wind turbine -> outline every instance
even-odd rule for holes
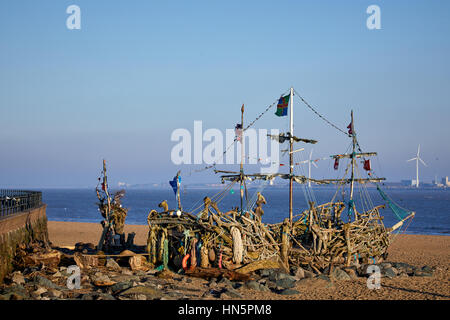
[[[320,160],[318,159],[312,160],[312,157],[313,149],[311,149],[309,157],[309,160],[305,160],[300,162],[301,163],[308,163],[308,179],[312,178],[311,177],[311,164],[318,168],[316,164],[315,163],[316,160]],[[308,187],[311,187],[311,182],[312,181],[308,180]]]
[[[420,143],[418,146],[418,149],[416,157],[411,159],[407,160],[407,162],[415,160],[416,162],[416,188],[420,187],[419,186],[419,161],[425,166],[427,166],[425,162],[420,158]]]

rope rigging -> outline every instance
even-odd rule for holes
[[[336,125],[332,123],[332,122],[328,120],[314,109],[295,89],[294,88],[294,93],[299,97],[306,106],[310,109],[319,117],[331,126],[339,131],[343,133],[347,136],[351,136],[348,133],[341,129]]]

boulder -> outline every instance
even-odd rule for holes
[[[221,297],[225,296],[225,298],[228,297],[233,298],[237,298],[242,299],[242,295],[236,290],[234,288],[230,288],[228,287],[224,289],[220,296]]]
[[[150,287],[146,286],[138,286],[127,289],[119,294],[123,297],[128,297],[138,295],[145,295],[148,301],[149,300],[156,299],[160,299],[163,295],[161,291],[155,288]]]
[[[295,295],[300,293],[299,291],[292,289],[285,289],[280,292],[278,293],[281,295]]]
[[[269,292],[270,290],[267,286],[263,284],[252,280],[253,281],[249,281],[244,284],[244,288],[252,290],[265,292]]]
[[[119,265],[114,259],[110,258],[108,258],[107,260],[106,258],[106,263],[105,265],[108,269],[113,271],[120,272],[122,271],[122,269]]]
[[[351,280],[351,278],[346,272],[341,269],[337,267],[334,267],[330,273],[330,278],[334,280],[341,281],[346,281]]]
[[[113,285],[110,288],[113,293],[121,292],[132,287],[132,282],[130,281],[126,281],[124,282],[120,282]]]
[[[383,277],[387,277],[387,278],[391,279],[397,276],[397,273],[395,269],[393,268],[385,268],[387,269],[383,269],[381,273]]]
[[[233,283],[227,278],[223,277],[217,282],[217,284],[224,285],[229,287],[233,287]]]
[[[59,289],[65,289],[60,287],[48,279],[42,276],[38,275],[36,275],[33,279],[34,284],[38,286],[44,287],[48,289],[48,288]]]
[[[293,288],[295,285],[295,278],[294,280],[291,278],[286,277],[281,279],[280,279],[275,282],[277,286],[278,287],[282,287],[280,288],[286,289]]]
[[[145,271],[143,272],[150,270],[150,267],[145,257],[141,255],[137,255],[130,257],[128,261],[131,268],[131,270],[136,271]]]
[[[356,270],[357,269],[351,268],[345,268],[344,270],[349,276],[352,280],[356,280],[358,278],[358,274]]]

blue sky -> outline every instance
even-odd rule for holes
[[[99,1],[1,1],[0,6],[0,187],[81,187],[95,185],[103,157],[107,159],[112,183],[120,181],[131,183],[164,182],[179,169],[171,163],[170,152],[175,143],[170,141],[171,132],[179,127],[193,131],[193,120],[202,120],[204,128],[232,129],[239,118],[240,104],[246,103],[246,120],[252,120],[292,85],[315,108],[342,128],[347,127],[351,108],[355,113],[356,127],[361,145],[368,151],[378,151],[377,173],[393,181],[414,177],[415,165],[404,161],[413,157],[420,142],[422,157],[430,167],[421,168],[421,177],[426,181],[449,174],[450,100],[450,1]],[[305,106],[295,103],[295,131],[297,135],[319,140],[313,154],[320,157],[345,151],[349,142],[347,138],[313,115]],[[81,30],[68,30],[66,8],[74,3],[81,8]],[[374,3],[381,8],[381,30],[368,30],[366,8]],[[254,128],[283,128],[287,123],[270,112],[259,121]],[[190,181],[214,181],[216,175],[208,173],[189,177]],[[325,176],[332,164],[328,162],[320,165],[315,173],[318,177]]]

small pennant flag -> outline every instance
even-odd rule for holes
[[[337,170],[338,170],[339,164],[339,158],[336,158],[334,164],[334,169]]]
[[[281,97],[278,102],[277,106],[277,110],[275,114],[276,115],[280,117],[283,116],[287,116],[288,107],[290,95],[286,95],[288,96]]]
[[[236,140],[239,141],[243,140],[242,139],[242,124],[238,124],[240,123],[236,124],[235,129]]]
[[[366,171],[370,171],[371,170],[371,166],[370,159],[366,160],[364,162],[364,168]]]
[[[349,129],[348,132],[348,134],[352,135],[353,133],[353,129],[352,131],[353,126],[352,121],[348,126],[347,128]]]

